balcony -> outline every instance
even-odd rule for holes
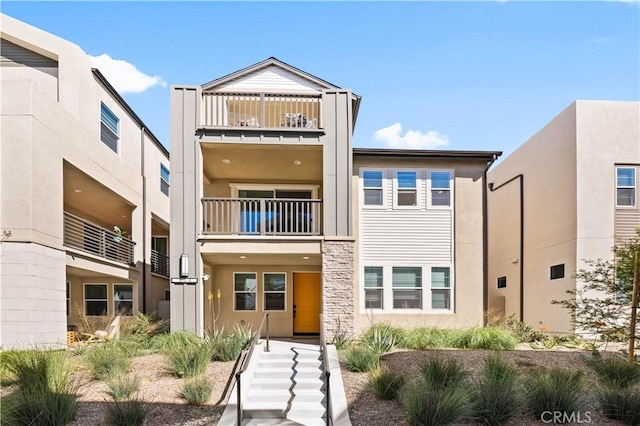
[[[321,222],[321,216],[322,200],[306,199],[252,199],[244,198],[240,199],[226,198],[202,198],[203,213],[203,227],[202,234],[207,235],[236,235],[259,236],[313,236],[322,235]]]
[[[111,230],[103,228],[81,218],[64,211],[64,246],[75,249],[98,256],[102,258],[128,265],[134,265],[134,248],[135,242]]]
[[[270,129],[318,129],[322,127],[320,119],[321,95],[283,95],[259,93],[223,93],[203,92],[202,97],[202,110],[201,123],[202,127],[220,127]]]
[[[152,249],[151,252],[151,272],[165,277],[169,277],[169,257],[157,251]]]

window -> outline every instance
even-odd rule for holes
[[[565,277],[565,265],[563,264],[559,264],[550,267],[550,278],[551,280],[560,279]]]
[[[161,184],[160,186],[161,192],[168,196],[169,196],[169,189],[170,185],[169,180],[170,174],[169,169],[162,164],[160,166],[160,170]]]
[[[507,277],[505,276],[501,277],[498,277],[497,280],[497,287],[498,289],[507,287]]]
[[[631,167],[618,167],[616,170],[616,206],[625,207],[634,207],[636,204],[636,169]]]
[[[451,297],[450,274],[450,268],[446,267],[433,267],[431,270],[431,305],[432,309],[451,309]]]
[[[151,244],[152,244],[151,248],[157,252],[161,254],[166,255],[168,254],[168,237],[164,236],[152,236]]]
[[[451,206],[451,173],[447,171],[434,171],[430,173],[431,187],[431,206]]]
[[[166,301],[170,301],[171,297],[171,293],[170,289],[165,289],[164,292],[164,300]]]
[[[103,103],[101,103],[101,141],[107,145],[112,150],[117,154],[119,151],[119,118]]]
[[[66,283],[66,314],[68,318],[70,315],[70,283],[68,280]]]
[[[264,289],[264,311],[285,311],[286,280],[286,273],[265,273],[263,277]]]
[[[392,274],[393,309],[422,309],[422,280],[420,267],[392,267]]]
[[[131,316],[133,309],[133,286],[130,284],[114,284],[114,294],[113,299],[114,305],[114,309],[113,311],[115,315],[122,315]]]
[[[396,201],[398,206],[417,206],[417,173],[414,171],[397,171],[397,199]]]
[[[100,316],[108,314],[107,285],[108,284],[85,284],[84,288],[85,292],[85,314],[88,316]]]
[[[379,206],[383,205],[383,171],[363,171],[364,205],[374,205]]]
[[[256,294],[257,282],[256,273],[234,273],[234,310],[239,311],[256,311]]]
[[[383,309],[383,267],[364,267],[364,276],[365,308],[378,309]]]

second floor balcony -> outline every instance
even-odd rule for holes
[[[320,112],[321,108],[321,95],[293,95],[257,93],[234,93],[202,92],[201,127],[223,127],[269,129],[287,129],[298,130],[322,128]]]
[[[322,235],[322,222],[321,218],[322,200],[314,199],[260,199],[238,198],[202,198],[203,235],[228,235],[265,236],[315,236]]]
[[[157,251],[152,249],[151,252],[151,272],[165,277],[169,277],[169,258],[168,256]]]
[[[119,233],[99,226],[84,219],[64,211],[64,246],[123,264],[130,265],[134,265],[134,250],[135,242]]]

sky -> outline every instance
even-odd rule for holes
[[[354,147],[503,151],[506,157],[577,99],[631,101],[640,101],[640,3],[636,0],[576,2],[493,1],[327,2],[243,2],[194,1],[42,2],[2,0],[1,12],[79,45],[156,136],[169,149],[170,85],[200,85],[273,56],[287,63],[363,97],[354,134]]]

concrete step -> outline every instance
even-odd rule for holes
[[[243,405],[244,418],[254,418],[269,419],[280,418],[284,419],[305,418],[322,418],[326,413],[326,409],[321,403],[313,402],[292,404],[292,405],[270,402],[245,402]]]
[[[279,359],[260,359],[257,363],[257,368],[282,368],[296,366],[311,366],[315,367],[320,368],[323,364],[321,360],[309,359],[299,360],[283,359]]]
[[[315,419],[301,418],[296,420],[282,419],[244,419],[242,423],[245,426],[275,426],[279,425],[284,426],[298,426],[302,425],[309,426],[325,426],[326,424],[325,419]]]
[[[268,402],[279,403],[284,402],[285,404],[312,403],[321,403],[324,401],[325,397],[324,393],[317,390],[304,390],[298,389],[288,390],[279,390],[251,389],[248,393],[245,402],[249,404],[256,402],[257,403]]]
[[[323,380],[307,380],[301,379],[294,382],[289,378],[284,379],[282,378],[277,379],[271,378],[254,378],[249,385],[251,390],[286,390],[293,389],[297,391],[309,390],[312,391],[323,391],[324,384]]]
[[[270,369],[272,370],[255,371],[255,379],[268,379],[289,378],[294,380],[297,382],[306,379],[310,379],[321,380],[323,373],[318,369],[301,370],[295,371],[293,370],[283,371],[280,369]]]

